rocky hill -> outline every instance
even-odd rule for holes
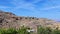
[[[29,27],[36,30],[37,26],[49,27],[54,28],[59,27],[60,29],[60,22],[56,22],[56,21],[50,19],[42,18],[30,17],[17,16],[16,15],[10,12],[6,12],[0,11],[0,28],[17,28],[15,29],[21,28],[19,27],[24,25],[25,27]]]

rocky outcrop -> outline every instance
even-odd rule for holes
[[[29,17],[17,16],[14,14],[10,12],[6,12],[0,11],[0,28],[17,28],[15,29],[21,28],[19,27],[24,25],[25,27],[29,27],[36,30],[37,28],[37,26],[49,27],[54,28],[59,27],[60,29],[60,22],[56,22],[56,21],[44,18],[39,18],[33,17]]]

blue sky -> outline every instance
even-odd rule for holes
[[[0,10],[6,11],[7,12],[11,12],[19,16],[33,16],[43,18],[47,18],[51,19],[60,20],[60,0],[0,0]]]

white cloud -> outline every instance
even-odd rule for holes
[[[15,10],[17,10],[21,8],[33,11],[37,11],[37,9],[34,4],[25,2],[21,0],[15,0],[12,2],[10,2],[16,6],[14,9]]]
[[[39,10],[49,10],[53,9],[60,8],[60,6],[53,6],[51,7],[42,8]]]
[[[0,8],[10,8],[12,7],[4,6],[0,6]]]
[[[32,3],[36,3],[44,0],[35,0],[31,3],[26,2],[22,0],[15,0],[12,2],[10,3],[16,6],[14,9],[14,11],[20,9],[21,8],[26,9],[31,11],[35,11],[33,12],[38,11],[45,10],[49,10],[57,8],[60,8],[60,6],[51,6],[47,7],[43,8],[45,7],[41,8],[36,8],[36,6]]]
[[[41,1],[44,1],[42,0],[33,0],[35,1],[32,3],[37,3]]]

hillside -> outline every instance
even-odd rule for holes
[[[0,11],[0,28],[17,28],[15,29],[21,28],[19,27],[24,25],[25,27],[29,27],[35,30],[37,29],[37,26],[49,27],[54,28],[59,27],[60,29],[60,22],[57,22],[53,20],[45,18],[39,18],[33,17],[29,17],[17,16],[14,14],[10,12],[8,12]]]

